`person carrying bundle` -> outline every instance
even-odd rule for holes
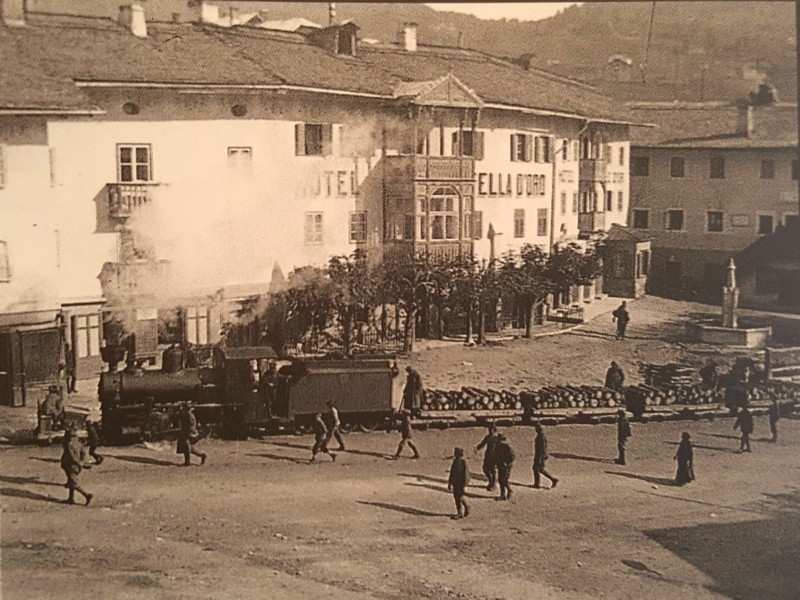
[[[497,467],[495,459],[495,449],[498,439],[498,432],[495,424],[488,425],[488,432],[481,441],[475,448],[476,452],[485,447],[485,451],[482,468],[483,472],[487,478],[487,490],[492,491],[496,488],[497,476]]]

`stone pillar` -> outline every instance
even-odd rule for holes
[[[729,328],[738,328],[737,317],[739,291],[736,285],[736,279],[735,275],[736,267],[733,258],[730,258],[727,270],[728,271],[726,284],[723,288],[722,317],[722,326]]]

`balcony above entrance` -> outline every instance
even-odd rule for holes
[[[160,184],[151,182],[141,183],[110,183],[106,185],[107,190],[108,212],[110,217],[118,219],[126,219],[130,217],[136,209],[151,202],[152,200],[152,189]]]

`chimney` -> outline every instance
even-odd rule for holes
[[[9,27],[20,27],[25,25],[25,8],[26,0],[0,0],[0,7],[2,10],[2,18],[5,25]]]
[[[738,105],[737,134],[748,138],[752,137],[754,130],[753,106],[748,103]]]
[[[330,2],[328,5],[328,14],[329,18],[328,25],[332,26],[336,24],[336,6],[334,2]]]
[[[129,30],[135,37],[143,38],[147,38],[147,30],[143,6],[133,3],[132,4],[120,6],[118,18],[118,23]]]
[[[463,48],[464,46],[464,32],[462,31],[458,31],[457,40],[457,48]]]
[[[401,42],[405,51],[410,52],[415,52],[417,49],[417,23],[404,23],[401,35]]]
[[[219,7],[210,3],[206,0],[190,0],[188,6],[194,9],[191,21],[209,24],[218,25],[220,20],[219,11]]]

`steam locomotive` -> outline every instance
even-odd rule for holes
[[[315,413],[327,411],[326,402],[332,399],[338,408],[343,427],[371,431],[389,422],[400,406],[402,387],[395,361],[390,358],[351,360],[316,360],[280,359],[270,347],[213,348],[211,366],[184,366],[187,361],[181,348],[173,347],[164,351],[161,371],[130,364],[123,370],[116,369],[121,356],[110,351],[103,355],[109,366],[101,375],[99,386],[104,435],[109,444],[120,444],[133,437],[140,439],[156,439],[178,430],[181,403],[191,402],[201,426],[218,428],[223,437],[243,438],[255,430],[286,428],[299,432],[310,431]]]

